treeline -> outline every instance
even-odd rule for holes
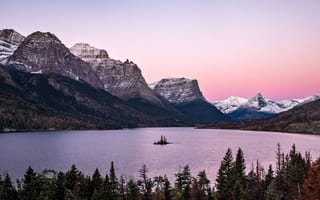
[[[277,159],[275,169],[270,165],[266,172],[258,161],[252,165],[250,170],[246,174],[246,166],[243,151],[239,148],[234,159],[230,147],[227,151],[222,161],[216,179],[214,188],[204,171],[200,171],[194,178],[190,173],[190,169],[188,165],[175,174],[175,182],[171,184],[166,176],[157,176],[152,178],[148,176],[148,169],[144,164],[139,171],[139,177],[136,181],[134,178],[128,178],[123,175],[116,177],[113,161],[107,174],[103,177],[97,168],[91,176],[86,176],[73,165],[67,172],[59,172],[52,170],[45,170],[40,173],[35,172],[31,167],[28,168],[23,179],[17,181],[15,186],[13,185],[9,175],[7,174],[3,177],[0,176],[0,200],[63,200],[67,199],[96,200],[190,200],[273,200],[295,200],[320,199],[320,158],[315,162],[311,164],[311,160],[309,152],[304,155],[296,151],[294,144],[288,155],[281,152],[280,145],[278,145],[276,156]]]

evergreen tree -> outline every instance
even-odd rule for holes
[[[219,168],[217,177],[216,182],[216,187],[217,191],[216,192],[216,196],[218,200],[228,200],[232,199],[233,184],[232,181],[232,164],[233,162],[232,151],[229,147],[223,159]]]
[[[96,168],[92,176],[91,184],[91,188],[90,189],[92,192],[96,190],[99,190],[102,186],[103,180],[98,169]]]
[[[164,177],[164,200],[170,200],[172,199],[171,192],[171,188],[170,183],[166,175]]]
[[[65,188],[64,183],[65,179],[64,174],[63,172],[59,172],[57,175],[57,177],[55,191],[54,199],[59,200],[64,200],[65,194]]]
[[[0,178],[0,199],[7,200],[14,200],[18,199],[18,194],[15,188],[13,187],[10,176],[7,173],[3,181],[1,179],[1,175]]]
[[[72,165],[70,170],[65,174],[65,182],[66,196],[68,196],[70,198],[77,198],[79,194],[79,189],[80,177],[81,173],[79,171],[76,167],[75,165]]]
[[[127,199],[130,200],[137,200],[141,199],[138,197],[140,196],[139,193],[139,189],[137,183],[131,179],[130,179],[127,184]]]
[[[203,197],[207,196],[209,200],[210,199],[212,194],[210,185],[210,181],[207,177],[205,170],[201,171],[200,171],[197,176],[198,180],[198,183],[203,196],[205,196]]]
[[[187,200],[191,198],[190,194],[191,190],[191,176],[190,169],[188,165],[187,165],[183,168],[184,169],[176,174],[175,173],[176,179],[176,180],[175,184],[176,188],[181,195],[182,195],[182,199]]]
[[[304,200],[316,200],[320,199],[320,156],[311,166],[308,172],[308,175],[303,185],[302,198]]]
[[[120,178],[119,187],[119,191],[121,198],[121,200],[125,200],[125,179],[123,175],[121,175]]]
[[[117,179],[114,167],[114,163],[112,160],[109,174],[110,180],[110,184],[111,196],[111,200],[114,199],[116,199],[118,194],[118,188],[119,184]]]
[[[36,174],[33,169],[29,166],[24,176],[23,183],[23,191],[21,192],[21,196],[22,196],[24,200],[31,200],[36,199],[38,195],[38,190],[37,192],[38,186],[36,183]]]
[[[277,158],[276,167],[275,185],[275,189],[274,194],[275,198],[280,200],[285,198],[287,194],[286,177],[285,163],[284,159],[284,155],[281,151],[281,149],[280,144],[277,145],[276,160]]]
[[[152,179],[148,178],[147,174],[148,170],[145,165],[144,163],[139,171],[139,175],[140,179],[138,181],[138,185],[140,189],[141,194],[142,192],[143,198],[145,200],[151,200],[152,194],[153,183]]]
[[[154,176],[155,192],[155,196],[156,200],[160,200],[161,199],[163,187],[164,179],[162,176],[156,176],[155,178]]]
[[[236,200],[244,199],[246,195],[246,183],[247,185],[246,174],[245,172],[246,166],[243,151],[239,148],[236,155],[236,159],[232,167],[232,172],[233,192],[233,199]]]

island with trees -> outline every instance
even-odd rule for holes
[[[164,145],[171,144],[170,141],[169,143],[166,137],[161,135],[161,136],[160,140],[153,143],[155,145]]]

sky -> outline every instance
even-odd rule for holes
[[[167,77],[184,77],[198,80],[199,85],[205,97],[210,101],[226,98],[230,96],[252,97],[259,92],[268,98],[276,100],[306,97],[320,92],[320,0],[174,0],[56,0],[52,1],[34,0],[0,0],[0,29],[11,28],[26,36],[35,31],[53,32],[68,48],[78,42],[84,42],[101,49],[106,49],[112,58],[122,60],[128,59],[134,61],[140,68],[147,82],[151,83]]]

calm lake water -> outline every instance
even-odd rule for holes
[[[97,167],[103,175],[109,170],[110,162],[114,161],[117,175],[123,174],[137,178],[140,167],[145,163],[151,176],[167,174],[170,179],[174,181],[174,174],[185,165],[189,165],[194,176],[201,170],[205,169],[210,179],[214,182],[220,163],[228,147],[232,148],[234,155],[239,147],[243,149],[248,169],[257,159],[266,167],[270,164],[275,164],[275,154],[277,143],[280,143],[283,151],[288,152],[293,144],[296,144],[297,150],[302,152],[309,151],[314,159],[320,155],[320,136],[266,132],[262,132],[227,130],[208,130],[188,128],[142,128],[138,129],[132,129],[109,131],[62,131],[0,134],[0,174],[9,173],[13,179],[22,177],[29,164],[37,171],[49,168],[57,170],[66,171],[74,164],[89,176]],[[159,139],[161,135],[166,136],[168,140],[174,144],[163,146],[153,145],[153,142]]]

